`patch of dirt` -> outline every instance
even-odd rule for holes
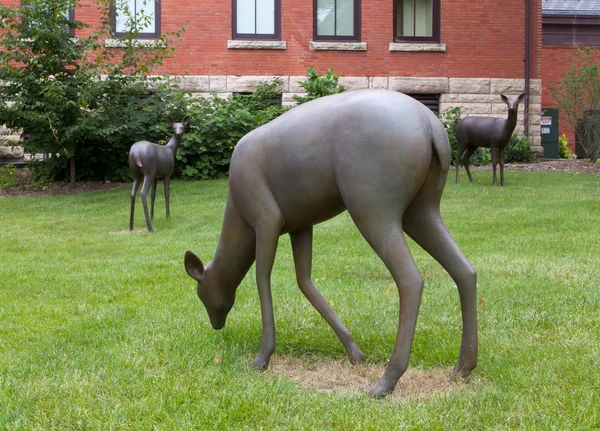
[[[365,394],[365,390],[378,380],[383,375],[384,367],[370,364],[353,365],[348,362],[329,361],[325,362],[308,362],[301,359],[277,356],[272,356],[271,365],[267,374],[291,380],[304,388],[318,391],[357,395]],[[428,370],[409,368],[399,381],[393,393],[385,399],[400,402],[420,400],[436,395],[456,393],[472,389],[472,384],[451,382],[449,378],[452,372],[452,368],[441,368]]]
[[[549,172],[574,173],[580,173],[596,175],[600,175],[600,163],[591,163],[584,160],[550,160],[531,163],[505,164],[505,170],[509,171]],[[493,166],[489,165],[487,166],[470,166],[470,170],[487,171],[491,171]]]
[[[130,187],[130,183],[96,182],[77,182],[75,189],[71,189],[70,184],[66,182],[60,181],[53,182],[41,187],[34,187],[30,185],[31,175],[27,169],[17,169],[19,181],[18,186],[4,190],[0,190],[0,197],[40,196],[51,195],[67,195],[75,193]]]

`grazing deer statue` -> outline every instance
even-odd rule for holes
[[[461,154],[465,153],[462,162],[468,175],[470,181],[473,182],[473,180],[468,163],[471,156],[478,147],[491,148],[493,171],[493,185],[497,186],[496,169],[499,159],[500,167],[500,181],[502,186],[505,186],[504,175],[505,148],[509,142],[517,122],[518,106],[523,100],[525,95],[521,94],[520,96],[508,96],[501,95],[502,101],[508,105],[508,115],[507,119],[487,117],[467,117],[458,123],[456,129],[456,133],[458,144],[456,159],[456,183],[459,183],[459,167],[461,159]]]
[[[174,135],[166,145],[160,145],[145,141],[140,141],[133,144],[130,150],[128,162],[133,175],[133,184],[131,198],[130,223],[130,231],[134,226],[134,211],[136,194],[140,185],[142,185],[141,196],[148,230],[152,232],[151,218],[153,218],[157,183],[157,178],[164,178],[164,189],[167,219],[170,215],[169,207],[170,189],[170,176],[174,167],[174,157],[189,119],[186,115],[181,123],[175,123],[171,117],[167,116],[168,123],[173,127]],[[152,186],[151,199],[151,213],[149,217],[147,202],[147,193]]]
[[[197,294],[206,307],[213,328],[222,329],[235,300],[237,288],[254,262],[262,317],[262,344],[250,368],[261,369],[267,367],[275,346],[275,329],[270,281],[279,235],[290,234],[297,280],[300,289],[336,333],[353,363],[361,362],[365,358],[350,333],[314,286],[311,277],[313,226],[347,210],[363,236],[386,265],[397,285],[400,297],[399,325],[395,347],[383,376],[368,391],[375,396],[382,396],[391,392],[407,368],[423,287],[423,280],[412,257],[403,233],[407,233],[448,271],[458,286],[463,314],[463,330],[460,358],[452,376],[469,376],[477,361],[476,274],[459,249],[445,225],[440,212],[440,202],[450,163],[450,147],[444,128],[436,116],[422,104],[403,94],[385,90],[361,90],[324,97],[298,106],[267,124],[249,133],[239,141],[232,155],[228,195],[221,235],[214,258],[205,266],[191,250],[185,253],[185,270],[197,283]]]

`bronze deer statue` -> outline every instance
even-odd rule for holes
[[[166,210],[166,218],[170,216],[169,204],[170,194],[170,177],[173,171],[175,154],[180,144],[185,128],[190,119],[186,115],[181,123],[175,123],[171,117],[167,115],[167,121],[173,128],[174,134],[166,145],[160,145],[146,141],[140,141],[133,144],[130,150],[128,162],[133,176],[133,184],[131,196],[130,223],[130,230],[134,229],[134,211],[136,194],[140,185],[142,185],[141,194],[143,207],[148,231],[152,231],[151,218],[154,219],[154,210],[157,182],[157,178],[163,178]],[[147,192],[152,187],[151,198],[151,213],[149,216],[147,201]]]
[[[478,147],[490,148],[491,152],[493,169],[493,185],[497,186],[496,168],[499,160],[500,168],[500,184],[505,187],[504,174],[505,149],[510,140],[516,125],[518,112],[518,105],[523,101],[525,94],[518,96],[508,96],[501,95],[502,101],[508,105],[508,115],[506,119],[489,117],[467,117],[458,123],[456,130],[458,145],[455,164],[456,170],[456,183],[460,183],[459,174],[459,165],[464,151],[464,157],[462,161],[470,181],[474,182],[469,167],[469,159]]]
[[[412,257],[403,233],[407,233],[445,268],[458,286],[463,316],[463,329],[460,355],[453,376],[467,377],[477,363],[476,273],[461,252],[446,227],[440,212],[440,202],[450,163],[450,149],[447,135],[440,121],[428,108],[408,96],[388,90],[359,90],[325,97],[303,104],[244,136],[234,150],[230,166],[229,189],[220,239],[213,260],[206,265],[191,251],[185,252],[185,270],[197,283],[197,293],[206,308],[213,328],[222,329],[235,300],[237,288],[254,262],[262,317],[262,344],[250,368],[261,369],[267,367],[275,346],[275,328],[270,282],[279,236],[288,233],[291,238],[297,282],[301,291],[337,334],[352,363],[362,362],[365,357],[348,330],[311,282],[313,226],[347,210],[360,232],[388,268],[398,288],[400,299],[399,323],[395,347],[383,376],[367,391],[377,397],[391,392],[407,368],[423,289],[423,280]]]

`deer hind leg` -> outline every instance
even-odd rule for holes
[[[350,362],[354,364],[364,362],[365,356],[356,344],[351,334],[328,304],[314,285],[311,279],[312,253],[312,242],[313,228],[309,227],[300,231],[290,233],[292,247],[297,280],[300,289],[308,300],[328,323],[337,335],[347,352]]]
[[[154,217],[155,200],[156,194],[157,183],[157,179],[155,178],[152,184],[151,193],[151,219],[155,218]]]
[[[460,184],[459,169],[461,161],[461,157],[467,147],[463,142],[461,139],[458,139],[458,144],[455,162],[456,176],[456,184]]]
[[[134,215],[135,201],[136,195],[140,185],[140,179],[136,177],[133,181],[132,191],[131,196],[130,220],[130,231],[134,229]]]
[[[500,175],[500,182],[502,186],[505,186],[504,175],[505,151],[505,147],[504,147],[499,150],[499,155]]]
[[[149,215],[147,201],[147,194],[153,181],[147,176],[145,176],[143,182],[141,193],[142,200],[145,217],[148,231],[153,231]]]
[[[440,213],[439,204],[445,181],[445,175],[432,170],[424,185],[407,209],[403,217],[403,224],[405,232],[412,238],[427,252],[442,265],[456,283],[459,293],[461,304],[463,328],[459,360],[451,377],[455,378],[461,376],[467,378],[476,365],[477,361],[478,338],[477,333],[477,285],[475,272],[460,250],[447,228]]]
[[[170,196],[170,178],[169,176],[165,176],[164,181],[164,193],[165,197],[166,213],[166,217],[169,218],[170,216],[170,210],[169,206]]]
[[[498,161],[498,157],[496,145],[492,145],[491,147],[491,151],[493,170],[493,185],[497,187],[497,180],[496,169]]]
[[[473,182],[473,178],[470,171],[469,166],[469,162],[470,158],[477,149],[477,147],[471,146],[467,147],[463,160],[463,164],[467,173],[470,182]]]

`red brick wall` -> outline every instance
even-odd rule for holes
[[[441,0],[441,42],[447,44],[447,52],[389,52],[389,44],[393,38],[393,0],[362,0],[362,41],[368,44],[367,52],[314,51],[308,48],[313,35],[312,22],[313,0],[282,0],[282,40],[287,42],[287,50],[227,50],[227,41],[231,39],[231,1],[162,0],[162,32],[174,31],[185,25],[186,31],[178,49],[160,72],[168,71],[175,74],[206,75],[304,75],[307,68],[312,65],[322,72],[331,67],[336,73],[349,76],[387,76],[524,78],[525,1],[521,0],[489,0],[478,2],[470,0]],[[532,79],[540,78],[541,60],[541,0],[532,0]],[[97,22],[97,13],[92,6],[76,10],[76,18],[91,23]],[[4,4],[15,4],[15,0],[0,0]],[[91,0],[83,0],[91,5]]]
[[[552,85],[559,82],[562,77],[569,66],[569,57],[577,47],[572,46],[544,46],[542,49],[543,68],[542,85],[542,108],[556,107],[556,103],[552,100]],[[569,148],[574,152],[575,150],[575,134],[573,129],[569,126],[564,117],[559,112],[559,135],[566,134]],[[600,52],[599,50],[594,60],[600,63]]]

